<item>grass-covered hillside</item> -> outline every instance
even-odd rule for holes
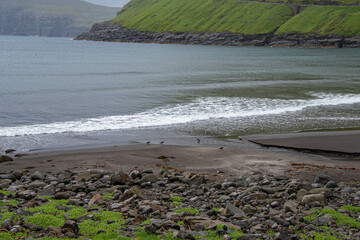
[[[115,16],[117,12],[121,8],[113,8],[95,5],[79,0],[0,0],[0,34],[19,35],[46,35],[51,33],[55,34],[56,31],[76,31],[77,28],[80,32],[71,35],[75,35],[91,27],[93,23],[107,20]]]
[[[113,19],[113,22],[127,28],[145,31],[160,32],[226,32],[246,34],[250,35],[272,33],[279,34],[294,33],[309,34],[316,33],[322,35],[334,34],[348,36],[355,36],[360,35],[360,6],[347,6],[350,5],[358,5],[360,0],[339,0],[335,1],[305,0],[294,0],[292,1],[280,0],[275,3],[270,3],[271,0],[266,0],[266,2],[231,0],[132,0],[125,6],[118,16]],[[333,4],[337,6],[327,6]],[[286,2],[284,5],[280,2]]]

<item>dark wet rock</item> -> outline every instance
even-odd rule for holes
[[[23,227],[32,231],[40,231],[44,228],[42,226],[31,223],[25,223],[23,226]]]
[[[71,195],[70,194],[69,192],[57,192],[54,196],[53,198],[56,199],[69,199]]]
[[[253,240],[262,239],[262,235],[260,234],[245,234],[237,238],[237,240]]]
[[[335,181],[330,181],[324,186],[327,188],[334,188],[338,187],[338,186]]]
[[[240,217],[245,217],[247,216],[245,212],[239,208],[235,206],[232,204],[227,204],[224,210],[221,214],[224,215],[233,215],[237,214],[239,218]]]
[[[155,174],[147,174],[143,176],[141,180],[142,182],[146,182],[155,183],[157,180],[157,178]]]
[[[70,229],[73,234],[78,235],[79,231],[79,229],[78,225],[75,221],[71,220],[66,220],[64,224],[61,228],[66,230]]]
[[[37,171],[31,175],[30,178],[32,180],[44,180],[45,178],[45,176],[39,171]]]
[[[193,176],[193,177],[189,179],[188,184],[190,186],[195,185],[197,186],[202,184],[205,183],[205,177],[200,175],[197,175]]]
[[[5,152],[7,154],[12,153],[16,151],[15,149],[6,149]]]
[[[13,161],[13,158],[10,157],[5,155],[0,155],[0,163]]]
[[[131,180],[130,179],[128,175],[123,172],[119,171],[121,172],[118,172],[111,177],[111,184],[114,185],[125,185],[129,183],[130,183]]]
[[[333,180],[330,176],[326,175],[317,175],[315,179],[314,183],[319,183],[325,185],[330,181],[334,181]]]
[[[32,191],[28,190],[23,190],[25,191],[18,191],[16,194],[17,197],[25,200],[30,200],[36,197],[36,193]]]
[[[145,226],[144,225],[144,229],[147,234],[155,234],[157,233],[157,229],[154,225],[148,224]]]
[[[277,240],[291,240],[291,236],[289,232],[287,231],[282,231],[280,232],[275,235],[276,239]]]

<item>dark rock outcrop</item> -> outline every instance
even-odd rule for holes
[[[354,48],[360,47],[360,36],[352,37],[347,37],[331,35],[327,36],[317,35],[307,35],[307,36],[298,34],[274,35],[274,33],[253,35],[235,34],[224,32],[201,33],[171,32],[166,32],[162,33],[139,31],[122,27],[109,22],[105,22],[94,24],[89,32],[83,33],[74,39],[79,40],[106,41],[119,42],[155,43],[172,44],[185,44],[208,45],[246,46],[271,46],[294,47],[304,46],[305,47],[321,47]]]

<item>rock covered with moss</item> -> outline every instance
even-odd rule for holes
[[[23,238],[30,236],[37,238],[61,238],[112,239],[116,238],[163,239],[303,239],[321,238],[330,239],[360,239],[360,183],[346,184],[341,182],[337,183],[327,176],[318,176],[313,183],[306,182],[286,176],[265,176],[259,173],[249,176],[201,175],[160,168],[158,172],[136,169],[128,173],[121,172],[113,173],[95,169],[82,172],[65,171],[61,173],[18,171],[1,173],[0,212],[1,239]]]

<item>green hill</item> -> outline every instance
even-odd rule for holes
[[[273,33],[277,35],[296,33],[307,35],[311,34],[328,35],[333,34],[345,36],[356,36],[360,35],[360,0],[293,0],[291,1],[279,0],[275,3],[271,0],[264,2],[233,0],[132,0],[126,5],[112,21],[112,22],[125,28],[159,33],[168,32],[186,32],[190,33],[203,32],[226,32],[251,35]]]
[[[112,8],[95,5],[79,0],[0,0],[0,34],[11,35],[30,35],[53,36],[74,36],[89,29],[93,23],[107,20],[115,16],[119,8]]]

